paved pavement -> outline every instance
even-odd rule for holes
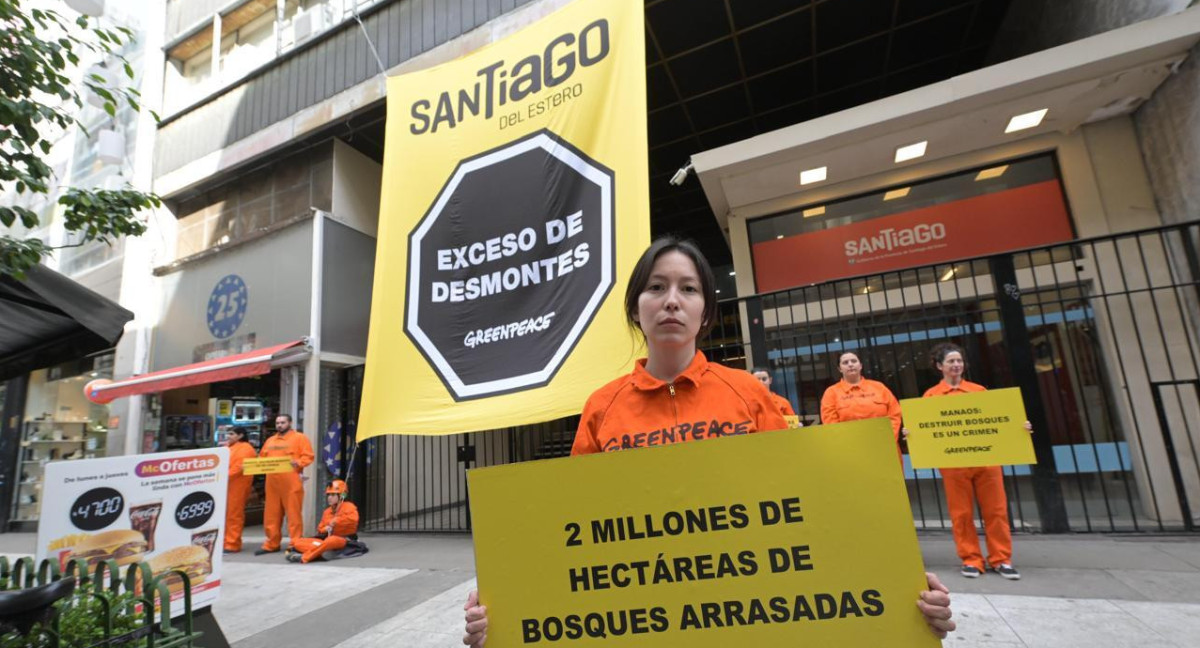
[[[951,588],[960,629],[944,642],[948,648],[1054,647],[1119,648],[1126,646],[1195,648],[1200,642],[1200,536],[1015,536],[1018,563],[1024,578],[1016,583],[991,575],[973,581],[960,578],[949,534],[921,533],[921,544],[926,563]],[[372,552],[361,558],[302,566],[283,563],[278,554],[256,557],[249,552],[227,557],[222,598],[213,611],[233,648],[285,646],[292,648],[416,648],[461,646],[462,603],[475,581],[470,537],[448,535],[365,536]],[[31,552],[35,538],[30,534],[0,534],[0,553],[12,555]],[[262,538],[247,537],[247,547],[254,547]]]

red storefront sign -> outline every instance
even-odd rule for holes
[[[1000,192],[982,195],[829,229],[753,244],[753,254],[757,291],[767,292],[847,277],[871,274],[1071,240],[1074,236],[1059,181],[1050,180]]]

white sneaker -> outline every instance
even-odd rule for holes
[[[1019,572],[1011,564],[1003,563],[992,568],[992,571],[994,571],[1006,579],[1011,580],[1020,580],[1021,577]]]

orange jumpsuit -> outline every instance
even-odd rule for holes
[[[242,549],[242,534],[244,527],[246,504],[252,489],[253,476],[243,474],[243,461],[258,456],[252,445],[244,440],[229,446],[230,460],[224,545],[226,551],[236,552]]]
[[[974,505],[977,499],[983,519],[988,551],[988,563],[993,567],[1012,562],[1012,542],[1002,470],[999,466],[941,469],[957,552],[963,564],[973,566],[982,571],[986,569],[975,525]],[[984,391],[986,387],[964,380],[955,388],[943,381],[926,391],[924,397],[943,396]]]
[[[783,397],[772,392],[768,392],[773,402],[779,408],[780,412],[783,416],[796,416],[796,415],[789,401]]]
[[[638,360],[632,373],[612,381],[592,394],[585,405],[572,449],[572,455],[599,453],[639,447],[654,446],[788,428],[786,422],[765,388],[747,372],[709,363],[699,350],[689,365],[671,384],[656,379],[645,370],[645,359]]]
[[[901,423],[901,409],[897,399],[883,383],[864,378],[852,386],[843,379],[828,388],[823,395],[821,403],[821,418],[823,424],[855,421],[873,418],[886,417],[891,419],[897,455],[902,460],[899,442]]]
[[[335,507],[326,507],[318,527],[318,532],[325,535],[324,539],[314,538],[300,538],[292,541],[293,549],[302,552],[301,563],[307,563],[322,557],[325,552],[343,549],[346,545],[348,536],[356,534],[358,530],[359,514],[357,507],[349,501],[343,501]]]
[[[288,456],[299,465],[293,472],[268,474],[266,480],[264,519],[264,528],[267,538],[262,548],[269,551],[279,550],[281,544],[281,529],[282,519],[286,514],[290,541],[294,544],[303,535],[303,519],[302,514],[304,489],[300,474],[302,469],[313,462],[314,454],[309,440],[298,430],[293,429],[282,435],[276,434],[268,438],[261,449],[260,458]]]

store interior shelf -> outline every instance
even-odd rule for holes
[[[47,444],[52,443],[85,443],[87,439],[53,439],[49,440],[43,439],[34,439],[26,441],[26,443],[43,443]]]

